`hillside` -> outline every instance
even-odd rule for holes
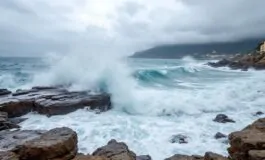
[[[251,51],[256,50],[255,49],[257,45],[262,39],[251,39],[242,41],[234,42],[222,42],[218,43],[196,44],[183,44],[167,45],[159,46],[149,49],[143,51],[137,52],[131,57],[136,58],[181,58],[188,55],[193,56],[198,58],[200,57],[204,57],[208,54],[209,55],[221,55],[225,54],[226,55],[240,53],[247,53]]]

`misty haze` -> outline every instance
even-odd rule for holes
[[[265,87],[265,0],[259,0],[141,0],[0,0],[0,7],[0,160],[265,160],[264,140],[265,136]]]

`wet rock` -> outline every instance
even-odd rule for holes
[[[19,160],[18,156],[14,153],[12,152],[1,152],[0,150],[0,159],[3,160]]]
[[[184,135],[180,134],[176,135],[173,135],[170,140],[171,143],[176,143],[183,144],[188,143],[188,137]]]
[[[255,113],[254,116],[259,116],[265,114],[263,112],[259,111]]]
[[[214,138],[217,139],[225,138],[228,137],[224,134],[219,132],[215,134]]]
[[[252,53],[245,55],[243,55],[228,59],[224,59],[214,63],[213,62],[209,62],[208,65],[214,67],[229,67],[232,69],[240,69],[244,71],[247,71],[249,68],[253,68],[257,70],[265,69],[265,53],[256,52],[252,52]]]
[[[39,91],[35,89],[31,89],[29,90],[18,90],[14,93],[12,93],[12,96],[17,96],[26,95],[32,93],[37,92]]]
[[[177,154],[169,158],[165,159],[166,160],[204,160],[204,157],[200,156],[190,156]]]
[[[5,112],[0,112],[0,131],[8,129],[19,128],[21,127],[19,126],[18,125],[13,123],[9,121],[8,116],[9,115]]]
[[[215,117],[216,118],[212,120],[219,123],[235,123],[235,121],[227,116],[228,115],[223,114],[219,114]]]
[[[7,101],[1,101],[1,98],[0,100],[0,111],[5,112],[7,112],[10,118],[17,117],[24,115],[32,111],[33,107],[34,107],[33,102],[32,100],[25,99],[23,100],[11,99]]]
[[[18,124],[28,119],[29,118],[22,118],[18,117],[16,118],[10,118],[8,119],[11,123],[16,124]]]
[[[136,160],[152,160],[151,156],[147,155],[140,155],[142,156],[138,156],[137,155]]]
[[[230,155],[233,159],[234,160],[243,160],[245,159],[250,160],[265,159],[265,153],[264,155],[265,149],[265,120],[264,118],[256,121],[252,124],[240,131],[234,132],[229,135],[229,142],[231,147],[228,150]]]
[[[215,63],[216,62],[209,62],[208,65],[214,67],[223,67],[227,66],[232,62],[226,59],[223,59],[219,61]]]
[[[62,88],[50,87],[35,87],[30,90],[20,90],[13,94],[13,96],[4,97],[0,97],[0,111],[9,113],[9,118],[19,117],[33,111],[50,116],[55,115],[61,115],[69,113],[83,108],[88,107],[92,110],[96,110],[100,112],[103,112],[111,109],[111,104],[110,95],[105,93],[93,94],[86,92],[70,92]]]
[[[21,145],[27,141],[32,140],[32,139],[40,137],[45,131],[41,131],[23,130],[19,130],[13,131],[5,130],[0,132],[0,150],[3,151],[11,151],[15,149],[16,147]]]
[[[228,158],[218,154],[210,152],[207,152],[204,157],[204,160],[228,160]]]
[[[43,114],[50,115],[48,116],[55,115],[60,115],[69,113],[74,111],[78,109],[84,108],[88,106],[91,110],[98,110],[101,112],[107,111],[107,110],[111,109],[111,103],[110,96],[107,94],[89,95],[88,93],[84,92],[70,92],[68,93],[60,94],[47,97],[43,97],[35,101],[35,109],[38,113]]]
[[[56,159],[69,160],[74,158],[77,152],[77,133],[72,130],[68,128],[64,127],[62,128],[56,128],[44,133],[38,138],[37,138],[27,141],[21,145],[16,147],[14,150],[15,153],[19,155],[20,159],[31,160],[41,160]]]
[[[31,88],[34,90],[55,90],[59,88],[60,87],[52,86],[36,86]]]
[[[134,152],[130,151],[128,147],[125,143],[121,142],[117,142],[116,140],[110,140],[107,145],[97,149],[92,155],[95,156],[102,156],[110,159],[111,160],[135,160],[136,158],[136,156]]]
[[[11,94],[12,92],[6,89],[0,89],[0,96],[7,95]]]

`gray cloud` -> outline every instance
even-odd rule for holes
[[[265,0],[257,0],[253,1],[247,0],[224,0],[220,1],[204,0],[167,0],[163,1],[157,0],[136,1],[128,0],[113,0],[111,4],[108,0],[66,0],[63,2],[48,0],[9,0],[7,1],[0,1],[0,39],[0,55],[5,55],[22,56],[26,55],[33,56],[38,56],[50,51],[64,53],[72,52],[73,48],[80,47],[80,42],[87,47],[84,48],[89,49],[98,47],[105,48],[115,45],[121,47],[127,51],[133,51],[154,46],[155,45],[167,43],[201,43],[217,41],[232,41],[249,38],[265,37],[265,14],[264,10]]]

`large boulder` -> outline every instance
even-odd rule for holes
[[[130,151],[128,147],[125,143],[121,142],[117,142],[116,140],[110,140],[107,145],[97,149],[98,150],[94,151],[92,155],[95,156],[100,156],[105,157],[111,160],[136,160],[136,154],[134,152]]]
[[[62,128],[56,128],[42,134],[40,137],[27,141],[21,145],[16,147],[13,151],[18,155],[20,159],[25,160],[52,160],[54,159],[69,160],[74,158],[77,152],[77,133],[72,130],[68,128],[64,127]]]
[[[264,155],[265,149],[265,120],[264,118],[256,121],[252,124],[240,131],[231,133],[229,136],[229,142],[231,146],[228,150],[230,155],[233,159],[234,160],[258,160],[265,159],[265,153]]]

